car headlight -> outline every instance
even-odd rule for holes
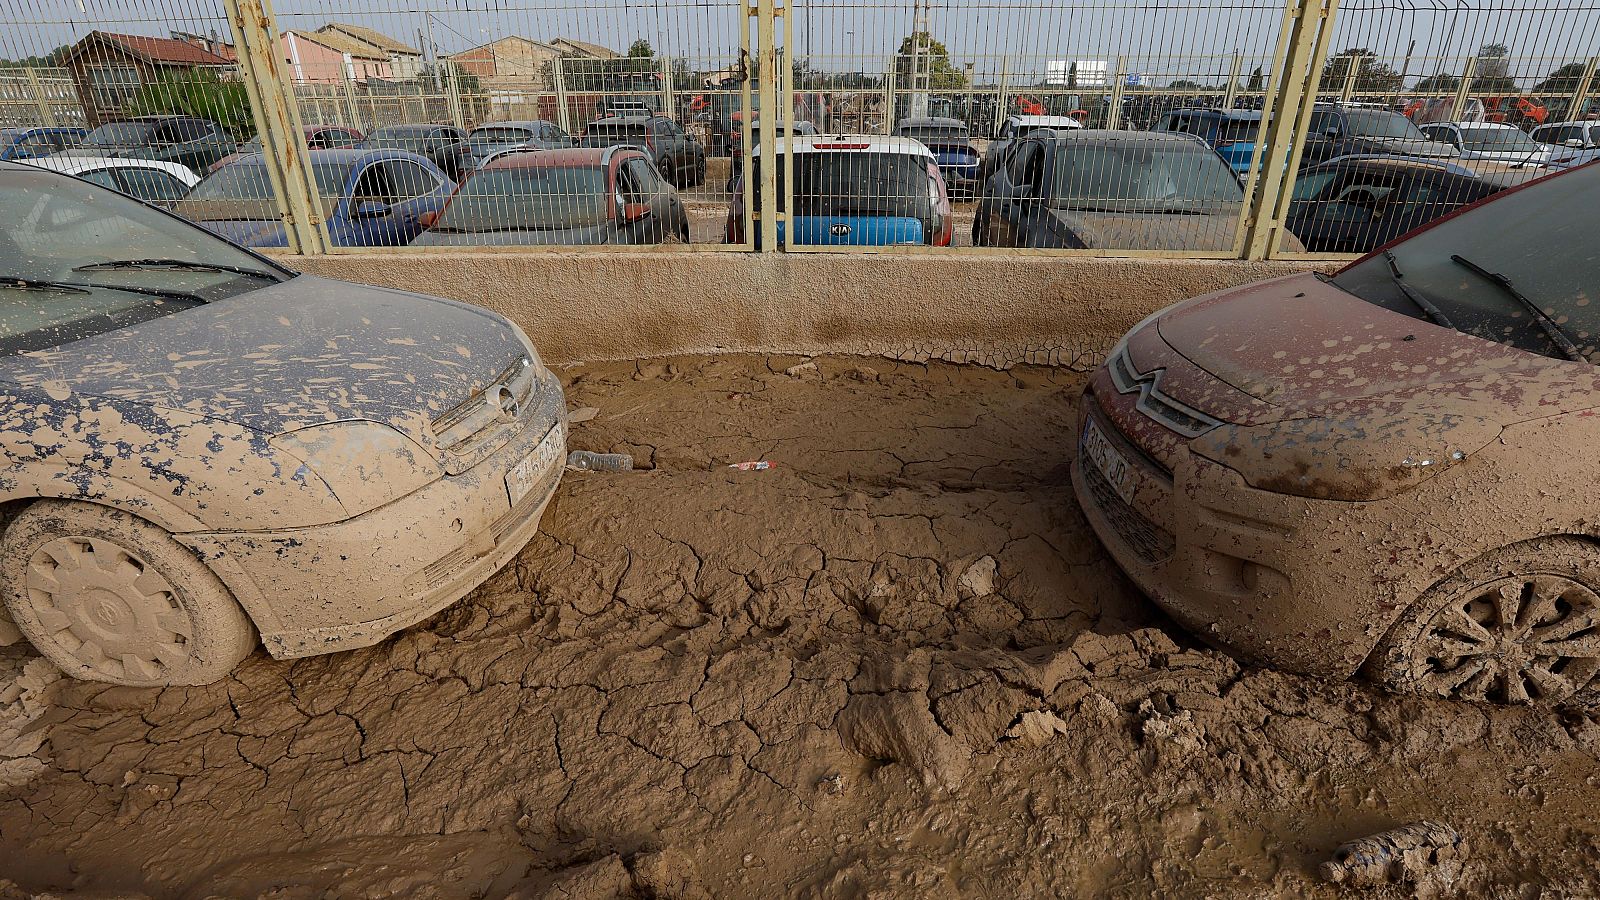
[[[349,517],[359,515],[407,495],[442,477],[443,472],[438,463],[416,443],[391,426],[370,421],[356,420],[315,425],[278,435],[270,441],[273,447],[302,461],[306,468],[325,482]]]
[[[545,371],[540,356],[530,340],[520,326],[508,319],[507,323],[523,346],[527,356],[532,363],[536,371],[542,375]]]
[[[1189,446],[1196,454],[1238,472],[1248,484],[1258,489],[1302,498],[1368,502],[1397,495],[1452,467],[1456,467],[1500,436],[1503,426],[1484,418],[1431,411],[1398,413],[1378,411],[1369,415],[1355,412],[1345,416],[1297,419],[1259,426],[1223,425],[1193,440]]]

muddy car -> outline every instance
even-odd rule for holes
[[[1600,167],[1589,166],[1501,193],[1328,277],[1309,273],[1199,297],[1158,314],[1130,331],[1095,374],[1083,399],[1073,485],[1088,519],[1120,566],[1158,603],[1194,632],[1249,659],[1305,673],[1347,677],[1359,672],[1397,690],[1482,701],[1548,704],[1585,700],[1600,663],[1600,492],[1592,475],[1600,459],[1600,303],[1593,303],[1600,267],[1588,228],[1600,189]]]
[[[129,685],[198,684],[222,678],[260,642],[278,659],[366,646],[451,604],[507,562],[530,538],[560,477],[566,427],[562,390],[517,326],[476,306],[298,275],[177,218],[88,182],[26,166],[0,162],[0,442],[7,458],[0,479],[0,584],[9,621],[0,618],[0,644],[25,637],[46,657],[76,677]]]

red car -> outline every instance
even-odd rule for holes
[[[1600,691],[1600,552],[1600,306],[1600,265],[1589,228],[1600,193],[1600,166],[1590,165],[1528,183],[1437,221],[1330,276],[1308,273],[1223,291],[1163,310],[1129,332],[1094,376],[1081,401],[1079,449],[1071,474],[1081,507],[1115,560],[1159,605],[1198,635],[1250,659],[1306,673],[1345,677],[1361,672],[1396,690],[1491,702],[1556,704]]]

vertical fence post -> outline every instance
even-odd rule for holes
[[[464,129],[466,125],[466,118],[461,96],[459,72],[453,60],[447,59],[439,64],[443,69],[443,73],[447,107],[449,115],[455,127]]]
[[[41,124],[48,126],[54,126],[58,124],[52,102],[45,92],[36,70],[32,66],[24,69],[29,86],[39,112]]]
[[[1582,109],[1592,88],[1597,68],[1600,64],[1600,57],[1590,57],[1575,89],[1569,113],[1568,120],[1580,120],[1584,114]]]
[[[1242,75],[1242,68],[1243,60],[1241,54],[1234,52],[1231,56],[1230,67],[1226,91],[1223,102],[1223,109],[1234,109],[1239,89],[1239,82]]]
[[[1288,0],[1269,92],[1262,110],[1267,122],[1265,155],[1255,154],[1260,166],[1253,166],[1251,179],[1254,184],[1244,225],[1243,256],[1250,260],[1268,259],[1277,249],[1305,140],[1295,138],[1308,133],[1324,67],[1338,0]]]
[[[892,134],[895,118],[896,66],[898,57],[891,56],[887,65],[884,83],[882,134]]]
[[[309,156],[293,87],[277,47],[278,31],[269,0],[223,0],[232,30],[240,67],[269,176],[276,195],[290,251],[306,254],[323,254],[329,250],[320,197],[307,162]]]
[[[350,126],[359,130],[365,131],[369,130],[363,121],[354,83],[345,67],[340,66],[340,76],[341,88]]]
[[[552,61],[552,76],[555,98],[557,123],[563,132],[571,133],[570,113],[565,84],[565,73],[564,58],[558,54]]]
[[[1464,110],[1471,95],[1478,61],[1478,57],[1471,57],[1466,60],[1466,64],[1453,103],[1450,121],[1460,121]]]
[[[778,97],[777,88],[781,63],[775,40],[776,9],[773,0],[757,0],[754,13],[757,21],[757,82],[759,117],[759,133],[760,183],[757,188],[762,201],[759,222],[761,251],[775,253],[778,249],[778,223],[782,212],[777,192],[777,147]],[[744,121],[749,120],[748,110]]]
[[[671,57],[663,56],[661,60],[661,69],[660,74],[662,114],[675,119],[674,102],[674,89]]]
[[[1007,95],[1009,86],[1009,75],[1010,55],[1002,56],[998,89],[997,100],[991,133],[991,137],[997,136],[1003,124],[1006,114]]]
[[[1121,111],[1127,75],[1125,56],[1118,56],[1112,78],[1111,92],[1106,121],[1104,128],[1112,130],[1120,129]]]
[[[1347,61],[1344,81],[1341,91],[1341,102],[1348,103],[1353,99],[1357,83],[1358,76],[1366,57],[1357,55],[1342,57]]]

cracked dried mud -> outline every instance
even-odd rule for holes
[[[1425,818],[1458,828],[1473,849],[1451,883],[1377,887],[1369,897],[1426,893],[1526,898],[1600,893],[1600,726],[1578,717],[1389,696],[1366,684],[1326,682],[1241,666],[1176,629],[1119,575],[1077,511],[1068,478],[1080,375],[1061,369],[907,365],[872,359],[729,356],[573,366],[561,372],[572,406],[600,409],[571,432],[572,448],[633,454],[642,472],[568,475],[537,536],[512,564],[458,605],[367,650],[277,663],[260,652],[211,687],[139,690],[57,680],[15,647],[0,658],[0,879],[0,898],[48,890],[161,897],[700,897],[1335,896],[1316,869],[1341,842]],[[770,459],[768,471],[730,471],[727,463]]]

